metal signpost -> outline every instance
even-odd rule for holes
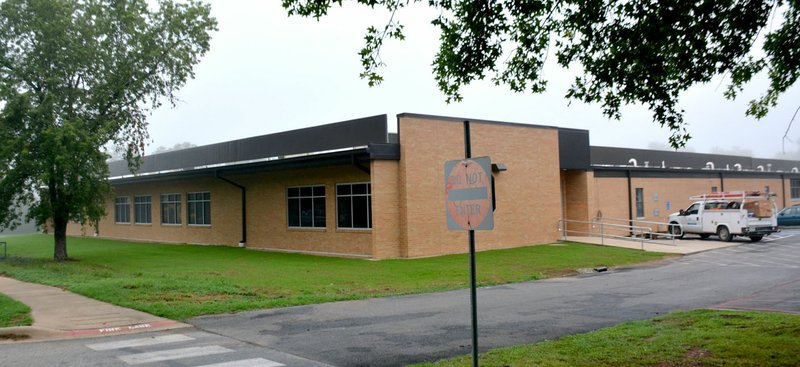
[[[471,158],[471,151],[469,121],[464,121],[465,143],[465,159],[445,162],[445,180],[446,216],[449,230],[469,230],[470,278],[470,292],[472,327],[472,356],[473,366],[478,367],[478,343],[475,252],[475,230],[493,230],[493,196],[491,170],[491,159],[487,157]]]

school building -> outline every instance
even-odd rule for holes
[[[467,252],[467,232],[448,230],[445,213],[444,162],[464,158],[464,119],[414,114],[401,114],[396,117],[397,133],[388,133],[388,116],[382,115],[146,156],[139,170],[132,174],[124,161],[109,163],[114,194],[107,200],[106,217],[99,222],[96,235],[101,237],[164,242],[244,246],[255,249],[370,258],[412,258]],[[715,191],[752,190],[775,192],[778,208],[800,203],[800,162],[733,156],[590,146],[587,130],[470,119],[472,157],[491,156],[495,190],[494,230],[476,232],[477,250],[506,248],[555,242],[560,238],[559,220],[588,221],[596,218],[665,222],[669,214],[690,205],[689,196]],[[95,235],[95,230],[69,225],[70,235]]]

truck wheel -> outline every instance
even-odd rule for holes
[[[682,239],[684,236],[684,234],[679,224],[675,223],[670,223],[669,228],[669,233],[674,236],[674,238],[678,239]]]
[[[752,235],[754,236],[750,236],[751,243],[752,242],[758,242],[762,240],[763,236],[764,235]]]
[[[733,237],[730,232],[728,228],[724,226],[720,226],[718,229],[717,233],[721,241],[727,242],[731,241]]]
[[[711,236],[708,234],[700,234],[700,236],[699,234],[700,238],[704,240],[709,238]]]

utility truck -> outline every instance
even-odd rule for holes
[[[776,215],[777,211],[774,200],[775,194],[753,191],[732,191],[728,192],[719,192],[689,197],[693,202],[689,207],[669,216],[669,232],[677,238],[681,238],[687,233],[696,234],[705,239],[712,235],[718,235],[721,241],[730,241],[736,236],[749,237],[752,242],[760,241],[764,236],[778,232]]]

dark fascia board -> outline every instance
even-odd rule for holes
[[[369,154],[369,159],[374,160],[400,160],[400,145],[396,143],[384,143],[380,144],[376,143],[368,145],[367,151]]]
[[[361,147],[365,147],[372,143],[388,143],[387,115],[379,115],[323,125],[236,140],[147,156],[137,173],[148,173],[175,170],[185,170],[212,165],[228,164],[270,158],[275,158]],[[109,162],[110,177],[130,175],[126,161]]]
[[[355,151],[337,152],[314,156],[309,156],[278,160],[222,167],[213,167],[194,170],[178,171],[156,174],[118,178],[110,180],[111,184],[116,185],[135,184],[147,182],[153,182],[208,177],[236,175],[292,169],[339,165],[352,165],[354,161],[365,162],[371,159],[366,148]]]
[[[559,152],[560,169],[585,170],[590,169],[591,155],[589,140],[589,132],[586,130],[572,129],[558,129]]]
[[[541,129],[560,129],[560,128],[553,126],[529,124],[523,123],[488,120],[465,118],[443,116],[411,113],[402,113],[397,115],[398,120],[403,117],[417,118],[421,118],[452,122],[459,122],[468,121],[471,123],[499,125],[521,127]]]
[[[778,172],[742,171],[722,170],[690,169],[655,168],[635,167],[613,167],[593,166],[592,168],[595,177],[626,177],[630,170],[631,177],[640,178],[718,178],[721,176],[724,178],[740,179],[751,178],[759,179],[766,178],[800,178],[800,173]]]
[[[800,169],[800,162],[789,160],[755,158],[744,156],[725,155],[715,154],[655,150],[596,146],[591,146],[591,153],[592,165],[627,166],[630,158],[636,159],[639,165],[643,165],[645,161],[649,161],[651,167],[660,167],[663,160],[667,167],[701,169],[705,167],[707,162],[713,162],[715,169],[725,172],[731,172],[737,163],[741,165],[743,170],[755,171],[761,165],[765,171],[770,172],[782,171],[788,173],[794,168]],[[727,165],[731,170],[724,169]]]

